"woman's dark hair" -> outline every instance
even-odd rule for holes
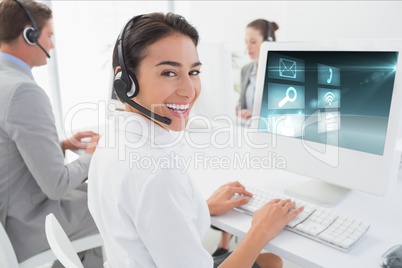
[[[20,5],[14,0],[4,0],[0,2],[0,43],[10,43],[17,39],[27,25],[32,25],[32,23],[27,15]],[[37,2],[32,0],[19,0],[20,2],[27,10],[30,13],[34,20],[39,32],[43,29],[48,20],[52,18],[52,12],[48,6],[42,3]]]
[[[251,22],[247,25],[247,28],[250,27],[260,31],[260,32],[264,39],[264,41],[276,41],[275,32],[275,31],[279,29],[279,27],[277,23],[268,21],[264,19],[258,19]]]
[[[140,18],[130,22],[124,34],[123,46],[126,68],[135,74],[141,61],[144,59],[147,53],[147,47],[164,38],[173,34],[182,34],[191,38],[195,46],[197,46],[199,41],[199,36],[197,30],[185,20],[182,16],[172,13],[151,13],[140,16]],[[120,65],[117,51],[118,41],[117,41],[114,48],[113,55],[113,69]]]

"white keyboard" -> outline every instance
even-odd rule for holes
[[[340,215],[328,209],[313,205],[277,192],[270,191],[264,188],[252,185],[245,185],[246,189],[253,194],[248,203],[237,208],[235,208],[251,215],[269,201],[273,199],[290,199],[296,203],[296,207],[304,206],[304,211],[290,221],[285,228],[291,231],[312,239],[340,250],[346,252],[353,248],[356,244],[366,233],[370,226],[368,223],[349,217]],[[237,198],[241,195],[236,195],[232,198]]]

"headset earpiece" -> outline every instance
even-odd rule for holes
[[[115,76],[113,84],[114,90],[115,90],[117,95],[118,95],[120,99],[122,99],[121,95],[126,93],[127,84],[125,80],[121,78],[122,72],[120,71],[116,73]]]
[[[38,31],[33,27],[25,27],[23,31],[23,37],[25,40],[29,45],[36,45],[37,41],[39,37]]]
[[[137,82],[136,76],[129,71],[128,70],[128,74],[130,83],[131,86],[128,89],[127,93],[126,93],[129,98],[132,98],[138,95],[139,91],[138,80]]]
[[[122,71],[118,71],[115,76],[113,85],[117,95],[122,99],[124,100],[125,99],[120,96],[124,93],[130,99],[134,97],[138,94],[138,83],[134,75],[133,75],[129,73],[128,77],[124,75]]]
[[[36,45],[45,53],[48,58],[50,58],[50,56],[48,52],[41,46],[38,40],[40,35],[39,31],[34,19],[33,18],[29,12],[25,7],[19,0],[15,0],[17,4],[21,7],[31,22],[32,26],[25,27],[22,34],[25,41],[30,45]]]
[[[266,36],[265,41],[269,41],[269,42],[273,41],[272,32],[272,26],[271,22],[270,22],[266,20],[264,20],[266,24],[266,34],[265,32]]]

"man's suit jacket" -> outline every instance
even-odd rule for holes
[[[239,108],[242,109],[246,109],[246,90],[250,82],[250,75],[253,68],[254,62],[252,62],[242,67],[241,73],[240,97]]]
[[[71,164],[65,165],[63,152],[59,143],[54,117],[49,99],[43,90],[33,79],[32,74],[16,63],[0,58],[0,221],[4,225],[16,252],[18,260],[22,261],[44,250],[49,248],[45,234],[45,218],[48,213],[54,213],[71,239],[82,237],[98,232],[87,207],[86,179],[91,155],[85,154]]]

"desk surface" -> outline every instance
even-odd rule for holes
[[[402,178],[399,178],[398,182],[385,197],[379,197],[356,191],[352,191],[339,203],[330,209],[338,213],[350,216],[370,223],[370,228],[365,236],[353,249],[345,253],[287,230],[284,230],[264,248],[269,251],[275,253],[292,262],[302,267],[324,267],[328,268],[351,267],[379,267],[380,256],[395,244],[402,244]],[[224,159],[225,157],[231,159],[248,153],[243,147],[230,146],[220,149],[212,148],[196,149],[201,156],[196,157],[196,164],[190,167],[190,172],[206,198],[223,183],[236,180],[266,187],[275,191],[282,192],[285,187],[297,184],[309,180],[307,178],[287,172],[273,169],[246,168]],[[212,218],[212,224],[239,237],[243,237],[251,225],[252,216],[233,210],[223,215]],[[213,161],[222,161],[214,166]],[[190,135],[200,135],[194,133]]]

